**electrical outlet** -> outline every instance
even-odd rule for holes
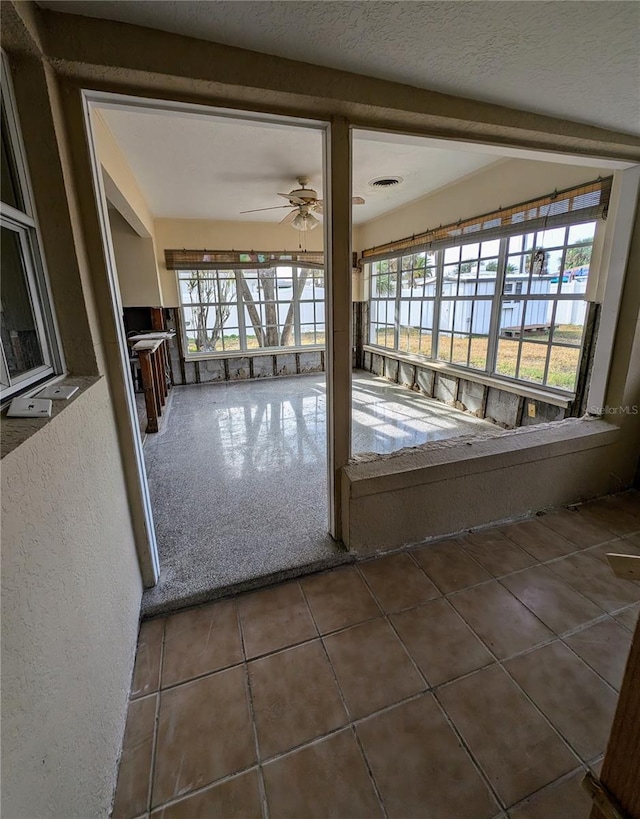
[[[532,418],[536,418],[536,407],[535,403],[531,402],[528,402],[528,416]]]
[[[37,394],[37,399],[58,399],[67,400],[77,392],[79,388],[76,386],[52,385],[47,387],[46,387]]]
[[[37,418],[50,417],[52,409],[52,401],[47,399],[30,398],[17,398],[12,401],[6,416],[14,417]]]

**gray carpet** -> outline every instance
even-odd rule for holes
[[[326,391],[324,374],[228,383],[174,387],[159,433],[146,436],[144,450],[160,557],[161,577],[158,585],[144,593],[143,614],[150,615],[211,599],[220,594],[297,574],[311,566],[322,567],[350,559],[327,533],[326,460]],[[441,438],[471,432],[479,426],[494,426],[360,371],[354,375],[353,451],[383,453]]]

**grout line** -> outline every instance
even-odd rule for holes
[[[354,722],[335,670],[324,641],[324,637],[321,633],[302,584],[300,584],[301,590],[306,603],[315,626],[320,635],[320,642],[326,658],[346,715],[348,722],[365,763],[370,780],[375,794],[385,819],[389,819],[388,814],[368,759],[356,730]],[[377,603],[375,596],[373,600]]]
[[[582,662],[604,683],[612,690],[617,698],[619,697],[619,689],[616,689],[614,685],[610,682],[595,668],[587,660],[580,656],[576,650],[561,637],[561,642],[569,650]],[[602,622],[606,622],[608,621],[603,619]],[[612,622],[616,622],[609,618],[608,618]],[[573,635],[564,635],[568,637]]]
[[[385,619],[403,648],[426,687],[425,691],[419,693],[413,698],[417,698],[431,691],[433,698],[443,713],[445,718],[454,734],[465,749],[471,762],[481,779],[489,789],[489,793],[492,794],[498,807],[502,807],[502,803],[492,784],[484,772],[464,739],[460,733],[455,727],[433,693],[434,687],[430,685],[428,678],[420,669],[399,633],[391,620],[391,614],[385,612]],[[365,577],[364,581],[369,588],[369,585]],[[423,573],[427,576],[423,569],[419,566]],[[370,588],[371,594],[374,594],[372,589]]]
[[[156,763],[159,729],[159,722],[162,699],[161,684],[164,671],[165,650],[166,628],[166,619],[163,624],[161,645],[160,652],[160,661],[156,708],[154,723],[154,733],[152,747],[152,752],[149,779],[147,797],[147,809],[150,814],[152,809],[153,789],[153,784],[155,776],[155,767]]]
[[[167,808],[183,802],[193,797],[201,794],[253,771],[258,769],[258,764],[253,764],[238,771],[233,772],[213,781],[189,791],[172,797],[167,801],[157,806],[152,810],[156,811],[163,810]],[[148,814],[143,815],[148,816]]]
[[[255,714],[255,709],[253,700],[253,696],[245,647],[244,634],[242,626],[242,619],[240,611],[240,607],[236,600],[236,620],[241,642],[241,649],[244,660],[243,662],[246,690],[249,702],[250,719],[253,731],[256,758],[258,774],[258,785],[263,819],[269,819],[269,810],[261,758]]]
[[[461,613],[457,612],[467,625],[475,635],[487,649],[503,672],[542,717],[554,734],[558,736],[573,756],[582,761],[578,754],[559,730],[544,713],[512,675],[508,671],[504,664],[515,657],[528,653],[531,653],[534,649],[543,647],[552,643],[559,639],[556,635],[550,640],[545,641],[544,643],[529,647],[526,650],[501,660],[492,649],[471,626]],[[458,680],[454,680],[446,685],[452,685]],[[480,671],[476,671],[475,673],[480,673]]]
[[[589,768],[589,765],[585,763],[581,763],[581,765],[577,767],[546,784],[542,786],[509,807],[508,811],[516,810],[518,808],[522,806],[528,801],[542,792],[555,787],[574,776],[580,772],[586,773]]]

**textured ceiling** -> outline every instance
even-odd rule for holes
[[[640,133],[640,3],[584,0],[580,2],[512,2],[508,0],[467,0],[463,2],[395,2],[363,0],[344,2],[307,2],[237,1],[197,2],[190,0],[51,0],[38,5],[55,10],[123,21],[322,65],[632,133]]]
[[[311,177],[311,185],[322,195],[322,132],[313,129],[190,115],[102,109],[102,115],[139,183],[152,213],[157,217],[274,222],[281,220],[289,211],[283,209],[240,215],[241,210],[287,204],[275,194],[297,188],[296,176],[305,175]],[[353,208],[354,223],[359,224],[426,194],[499,159],[496,155],[474,153],[449,147],[435,148],[426,140],[398,138],[359,131],[354,136],[354,168],[353,193],[364,197],[367,204]],[[367,184],[371,179],[391,175],[403,177],[403,184],[389,189],[374,189]]]

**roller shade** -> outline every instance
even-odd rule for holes
[[[405,252],[418,252],[491,239],[579,222],[606,218],[611,192],[612,176],[572,188],[554,192],[543,197],[514,205],[503,209],[426,231],[416,235],[365,250],[362,254],[363,259],[369,261]]]
[[[299,267],[319,268],[324,266],[324,254],[320,252],[301,251],[297,252],[226,251],[216,250],[209,250],[165,249],[166,269],[175,270],[240,269],[266,269],[278,266],[288,266],[295,265]]]

